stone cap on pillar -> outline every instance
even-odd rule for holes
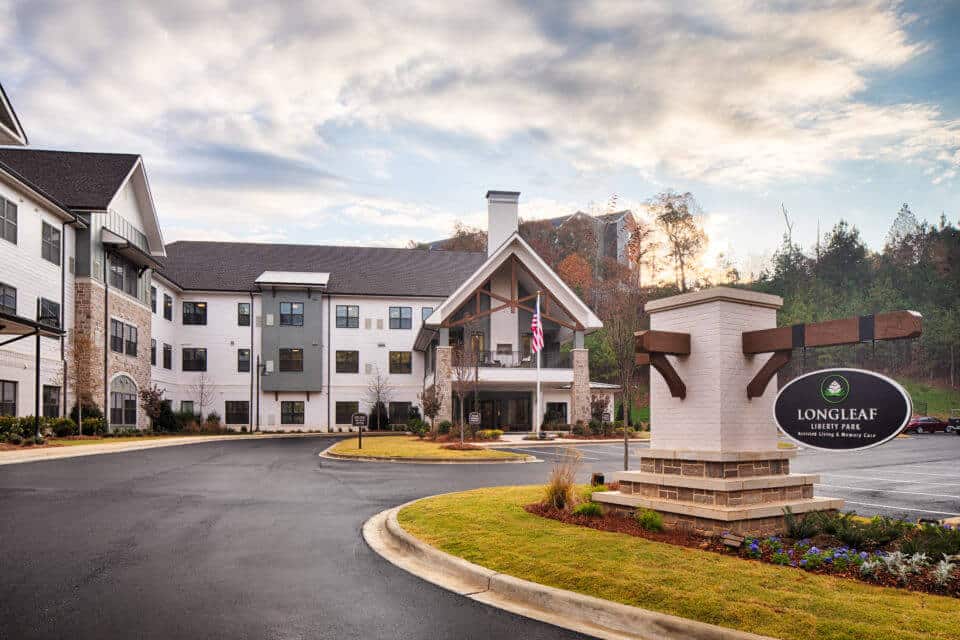
[[[697,305],[721,301],[775,309],[779,309],[783,304],[783,300],[780,296],[729,287],[715,287],[709,289],[681,294],[648,302],[645,306],[645,310],[651,314],[677,308]]]

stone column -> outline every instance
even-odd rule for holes
[[[737,532],[743,534],[766,534],[783,530],[785,507],[799,515],[815,511],[840,509],[844,501],[812,496],[818,476],[789,474],[789,461],[796,451],[778,449],[773,413],[777,385],[772,380],[762,397],[747,399],[747,385],[769,356],[745,356],[742,347],[742,332],[776,327],[776,312],[783,302],[777,296],[723,287],[648,302],[652,330],[690,333],[690,355],[667,358],[686,385],[686,398],[673,397],[661,375],[651,370],[651,449],[640,451],[640,471],[619,472],[613,476],[620,484],[619,491],[594,494],[594,499],[617,508],[651,508],[661,513],[667,526],[687,526],[704,533]]]
[[[439,413],[437,417],[437,421],[452,420],[452,386],[451,382],[452,372],[452,347],[448,346],[436,346],[435,387],[441,401]]]
[[[572,357],[573,379],[571,390],[571,413],[570,420],[572,424],[580,421],[589,422],[591,418],[590,403],[591,396],[590,391],[589,366],[588,361],[588,350],[583,348],[576,348],[571,350]]]

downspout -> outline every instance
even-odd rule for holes
[[[254,426],[252,411],[254,403],[254,361],[253,357],[254,351],[254,328],[255,322],[254,297],[252,289],[249,293],[250,299],[250,356],[249,360],[250,366],[250,399],[248,413],[248,419],[250,431],[252,434]]]
[[[331,396],[331,386],[333,366],[332,363],[332,331],[331,327],[332,315],[332,298],[329,294],[327,297],[328,313],[328,322],[327,326],[328,332],[327,349],[328,359],[327,382],[327,431],[332,433]]]
[[[256,427],[259,432],[260,425],[260,387],[261,367],[259,354],[257,354],[256,363]]]
[[[104,246],[103,263],[104,295],[104,307],[103,318],[104,322],[103,357],[103,375],[104,425],[107,432],[111,432],[110,417],[108,377],[109,346],[108,341],[110,328],[109,315],[109,301],[108,264],[108,252]]]
[[[60,329],[65,331],[65,282],[66,260],[66,237],[65,232],[66,222],[61,222],[61,291],[60,314]],[[62,391],[63,401],[60,413],[60,417],[66,417],[68,382],[68,372],[65,349],[65,345],[66,335],[60,337],[60,353],[63,376],[63,382]]]

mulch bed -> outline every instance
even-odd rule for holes
[[[562,439],[577,440],[583,440],[587,441],[592,440],[604,440],[623,441],[623,437],[622,434],[616,435],[604,436],[596,435],[584,436],[568,434],[562,434],[558,437]],[[642,438],[635,434],[629,436],[629,440],[645,440],[650,438]]]
[[[705,537],[687,529],[667,529],[661,532],[649,531],[641,527],[633,518],[609,513],[599,516],[580,516],[538,503],[524,505],[525,512],[571,525],[582,526],[601,531],[621,533],[654,541],[728,555],[734,555],[744,560],[772,564],[772,552],[768,549],[763,550],[760,559],[747,556],[746,544],[738,550],[725,546],[720,537]],[[843,570],[824,565],[815,569],[794,568],[801,571],[849,579],[889,588],[898,588],[960,598],[960,577],[955,577],[945,589],[938,586],[930,574],[910,576],[906,583],[901,583],[893,576],[887,573],[878,573],[868,579],[862,577],[858,566],[853,565]],[[833,536],[819,535],[812,539],[814,546],[830,547],[841,545]],[[795,541],[781,537],[781,541],[788,547]]]
[[[462,451],[471,450],[482,450],[485,448],[467,442],[463,443],[455,442],[457,443],[452,443],[441,445],[441,449]]]

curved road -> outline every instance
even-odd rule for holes
[[[548,465],[405,465],[332,461],[316,456],[332,442],[325,437],[198,444],[0,467],[0,639],[45,638],[232,639],[381,638],[579,638],[583,636],[497,610],[437,588],[385,562],[367,547],[359,533],[364,520],[381,510],[429,494],[489,485],[543,482]]]

